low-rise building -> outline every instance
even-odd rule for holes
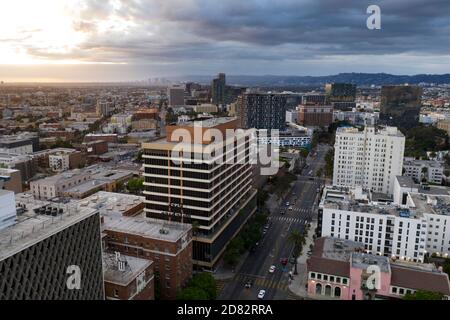
[[[22,179],[20,171],[15,169],[10,169],[0,168],[0,189],[4,189],[7,190],[12,191],[15,193],[21,193],[22,191]]]
[[[123,254],[150,260],[154,262],[155,282],[158,282],[161,289],[161,298],[166,299],[175,299],[177,294],[188,282],[192,275],[193,264],[192,263],[192,225],[165,221],[141,217],[130,217],[114,214],[105,214],[103,217],[103,231],[107,236],[104,238],[106,250],[113,252],[117,251]]]
[[[384,300],[401,299],[407,294],[412,294],[419,290],[429,291],[442,294],[447,301],[450,296],[450,284],[447,274],[439,270],[432,264],[426,264],[408,263],[392,260],[387,257],[365,253],[364,244],[349,240],[344,240],[331,237],[323,237],[316,240],[311,257],[307,260],[307,291],[310,298],[318,298],[346,300]],[[376,273],[376,278],[372,276]]]
[[[154,300],[154,277],[153,266],[154,262],[151,260],[126,255],[122,255],[118,252],[114,253],[103,253],[103,271],[105,291],[105,298],[108,300]]]
[[[430,160],[417,160],[413,158],[404,158],[403,165],[403,175],[408,176],[414,178],[418,182],[422,181],[437,184],[441,184],[442,182],[444,170],[444,164],[441,162]]]

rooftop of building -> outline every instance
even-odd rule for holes
[[[144,259],[120,254],[119,257],[111,253],[103,253],[103,266],[104,280],[107,282],[118,284],[123,286],[127,286],[130,282],[134,280],[145,270],[151,265],[153,264],[153,260]],[[119,262],[123,263],[123,270],[119,270]]]
[[[392,203],[389,197],[384,198],[382,194],[373,193],[369,191],[358,188],[338,187],[325,187],[321,201],[321,206],[325,208],[356,212],[360,212],[411,218],[421,218],[424,213],[433,214],[450,215],[450,196],[448,193],[444,194],[426,194],[421,191],[411,190],[408,195],[414,204],[407,208]],[[449,190],[445,188],[437,190],[445,191]],[[431,190],[423,190],[428,192]]]
[[[104,180],[92,179],[90,179],[90,180],[64,190],[65,193],[78,194],[82,195],[98,188],[106,185],[108,182]]]
[[[221,117],[217,118],[210,118],[202,120],[187,121],[182,123],[177,124],[174,126],[187,127],[197,127],[210,128],[233,121],[237,120],[237,118],[235,117]]]
[[[165,241],[174,242],[185,236],[192,227],[190,224],[185,224],[154,219],[143,217],[131,217],[115,215],[103,215],[103,229],[118,232],[132,234],[148,238]]]
[[[372,132],[376,134],[377,135],[385,135],[399,137],[404,137],[403,133],[396,127],[384,126],[366,126],[365,128],[368,132]],[[344,126],[342,127],[338,127],[336,131],[336,134],[363,134],[364,131],[360,131],[358,128],[350,126]]]
[[[98,209],[102,215],[115,214],[121,214],[141,204],[145,201],[145,197],[138,196],[126,194],[101,191],[97,192],[97,193],[82,200],[78,201],[78,206],[82,208],[83,207],[88,207]]]
[[[85,208],[81,210],[77,209],[72,206],[60,204],[51,204],[47,203],[42,208],[40,212],[37,207],[32,206],[17,216],[17,223],[0,231],[0,260],[5,259],[55,234],[70,226],[75,224],[97,213],[95,209],[89,208]]]
[[[368,266],[375,266],[379,267],[381,272],[390,272],[390,261],[388,257],[382,256],[364,253],[365,252],[353,252],[351,255],[351,267],[364,270],[368,270]]]
[[[435,168],[443,168],[445,163],[437,161],[433,160],[420,160],[405,158],[403,162],[403,166],[418,166],[422,167],[423,166]]]

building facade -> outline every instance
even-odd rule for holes
[[[396,127],[390,127],[378,128],[370,126],[366,126],[362,132],[355,128],[342,127],[337,129],[336,134],[333,177],[333,185],[342,186],[361,186],[377,192],[386,193],[392,193],[394,184],[395,177],[402,174],[404,148],[405,142],[405,137]]]
[[[444,175],[444,164],[441,162],[429,160],[417,160],[413,158],[405,158],[403,163],[403,167],[404,175],[414,178],[417,182],[422,181],[441,185]]]
[[[297,107],[298,113],[298,124],[305,126],[316,126],[325,127],[330,125],[333,121],[333,106],[317,105],[301,105]]]
[[[415,86],[404,85],[406,86],[383,86],[381,90],[380,119],[383,123],[391,126],[395,126],[407,128],[410,128],[418,124],[421,105],[422,88]]]
[[[192,122],[166,128],[167,138],[150,143],[143,143],[144,152],[146,215],[151,218],[189,223],[195,225],[193,249],[193,258],[196,266],[210,270],[214,269],[226,246],[242,227],[256,209],[255,197],[256,192],[252,187],[252,170],[250,162],[250,133],[246,130],[234,133],[222,141],[214,140],[213,132],[220,132],[223,138],[227,129],[234,131],[237,127],[237,120],[233,118],[215,118],[204,121]],[[180,132],[185,142],[180,143]]]
[[[273,129],[284,130],[286,126],[286,113],[287,109],[286,96],[281,94],[257,93],[246,93],[238,97],[236,108],[237,114],[240,121],[240,127],[247,129],[253,128],[258,129]]]

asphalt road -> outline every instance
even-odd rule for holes
[[[317,154],[313,157],[307,157],[307,165],[280,206],[269,217],[270,227],[259,243],[255,251],[250,253],[233,279],[226,284],[220,294],[218,299],[235,300],[256,300],[258,293],[261,289],[267,290],[264,300],[282,300],[295,298],[288,292],[289,278],[289,272],[293,266],[289,263],[285,268],[279,261],[283,258],[290,258],[294,247],[288,240],[289,234],[296,229],[302,232],[315,211],[317,188],[323,183],[321,179],[315,178],[315,173],[324,163],[324,157],[329,147],[320,145],[316,149]],[[247,290],[244,285],[247,280],[253,280],[253,286]],[[269,273],[269,268],[273,265],[277,266],[274,273]],[[288,210],[286,205],[288,201],[293,210]],[[285,211],[284,215],[280,213],[281,209]]]

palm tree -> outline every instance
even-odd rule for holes
[[[288,238],[288,242],[293,243],[294,245],[294,249],[293,253],[295,258],[294,270],[294,274],[297,275],[298,274],[297,267],[297,258],[301,255],[302,249],[303,244],[305,243],[305,238],[299,231],[295,230],[289,234]]]

